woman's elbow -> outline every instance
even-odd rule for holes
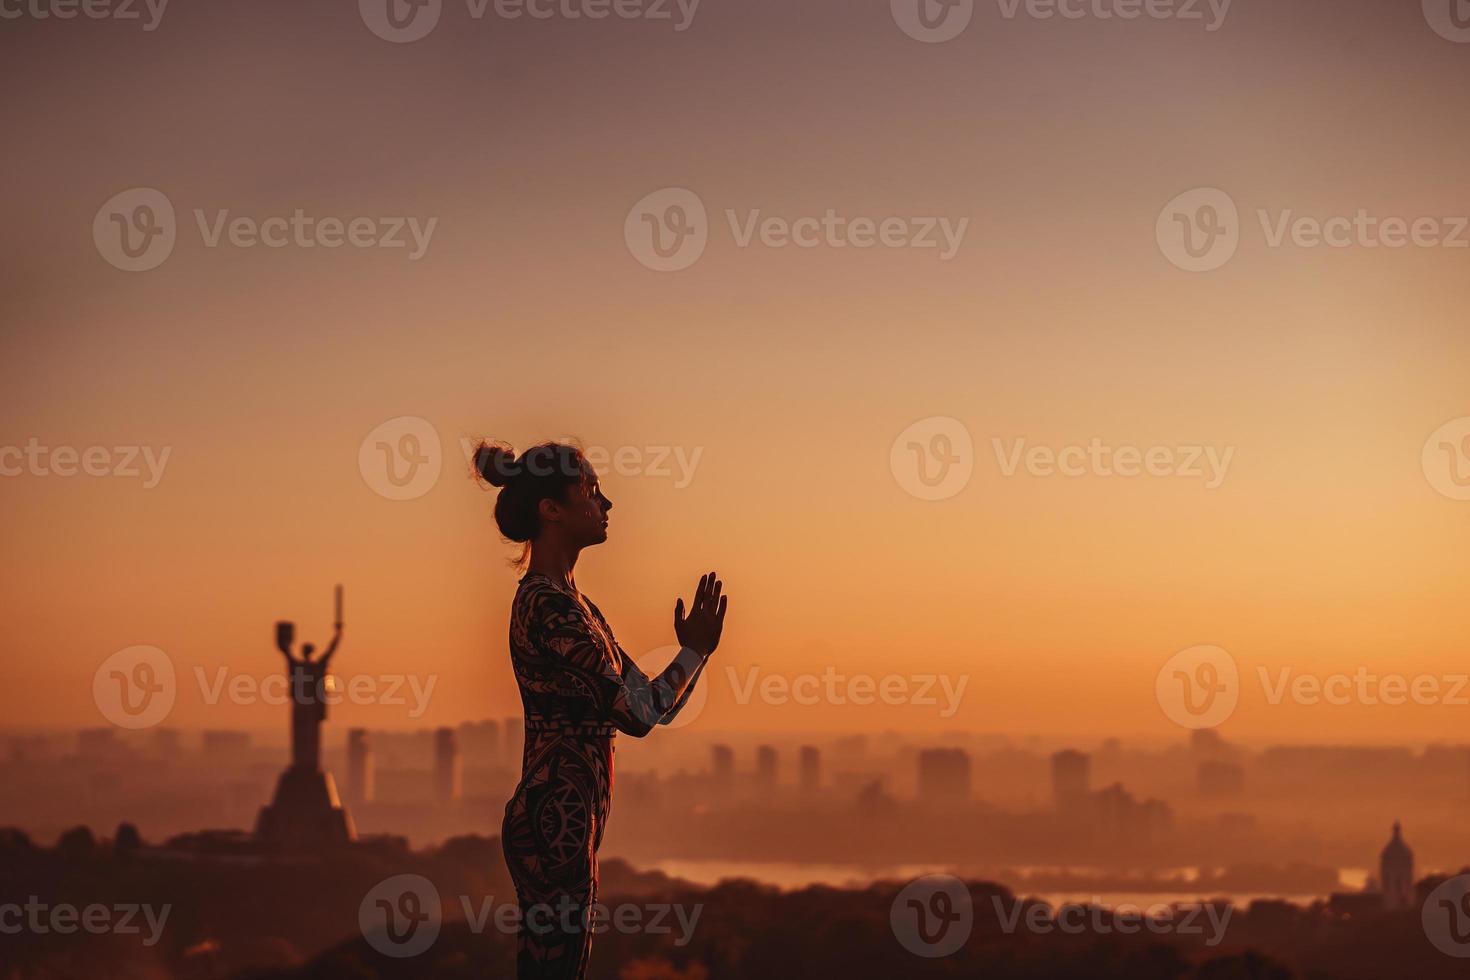
[[[637,718],[629,718],[621,721],[617,726],[620,732],[635,738],[643,738],[650,734],[657,722],[649,723]]]

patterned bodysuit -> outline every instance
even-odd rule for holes
[[[665,672],[653,681],[622,651],[596,604],[543,574],[530,573],[521,579],[510,619],[510,652],[526,716],[522,778],[507,805],[502,831],[503,848],[521,908],[516,972],[520,978],[582,978],[591,948],[590,912],[597,895],[597,854],[610,808],[616,731],[642,738],[658,723],[667,724],[687,700],[702,665],[698,655],[685,648]]]

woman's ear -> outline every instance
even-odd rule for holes
[[[551,498],[543,498],[538,503],[538,515],[542,523],[551,522],[559,522],[562,515],[562,507],[557,501]]]

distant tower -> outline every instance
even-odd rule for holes
[[[353,805],[360,805],[370,802],[374,799],[374,767],[372,750],[366,729],[354,728],[348,732],[348,800]]]
[[[1380,878],[1384,909],[1389,911],[1411,908],[1414,904],[1414,858],[1411,850],[1402,839],[1400,823],[1396,821],[1393,826],[1393,836],[1381,852],[1380,863]]]
[[[497,754],[499,749],[499,722],[491,719],[478,722],[466,722],[461,724],[458,729],[462,757],[470,767],[498,764]]]
[[[805,793],[814,793],[820,788],[820,751],[814,746],[802,746],[799,751],[799,775],[798,780],[801,791]]]
[[[1090,774],[1091,758],[1088,754],[1069,749],[1054,753],[1051,758],[1052,796],[1055,809],[1064,812],[1074,812],[1085,804],[1090,790]]]
[[[969,801],[971,793],[971,761],[968,751],[956,748],[934,748],[921,750],[918,756],[918,795],[921,802],[928,803],[963,804]]]
[[[442,804],[454,802],[460,799],[462,792],[462,769],[458,743],[454,729],[445,727],[437,729],[435,739],[435,788],[437,801]]]
[[[734,764],[734,753],[730,746],[721,744],[712,745],[711,754],[712,768],[714,781],[722,787],[727,787],[733,782]]]
[[[757,748],[756,770],[758,783],[764,787],[774,786],[777,780],[777,767],[778,759],[776,749],[769,745],[762,745]]]
[[[1208,728],[1192,730],[1190,737],[1190,753],[1199,758],[1219,758],[1230,755],[1229,746],[1216,730]]]

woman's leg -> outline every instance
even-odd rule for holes
[[[584,975],[591,947],[591,910],[597,896],[595,844],[601,837],[599,786],[580,752],[553,752],[537,765],[508,806],[501,841],[515,886],[521,913],[517,936],[517,974],[520,980],[580,980]]]
[[[517,980],[582,980],[591,950],[591,908],[595,898],[595,887],[532,898],[519,895],[522,915],[517,938]]]

